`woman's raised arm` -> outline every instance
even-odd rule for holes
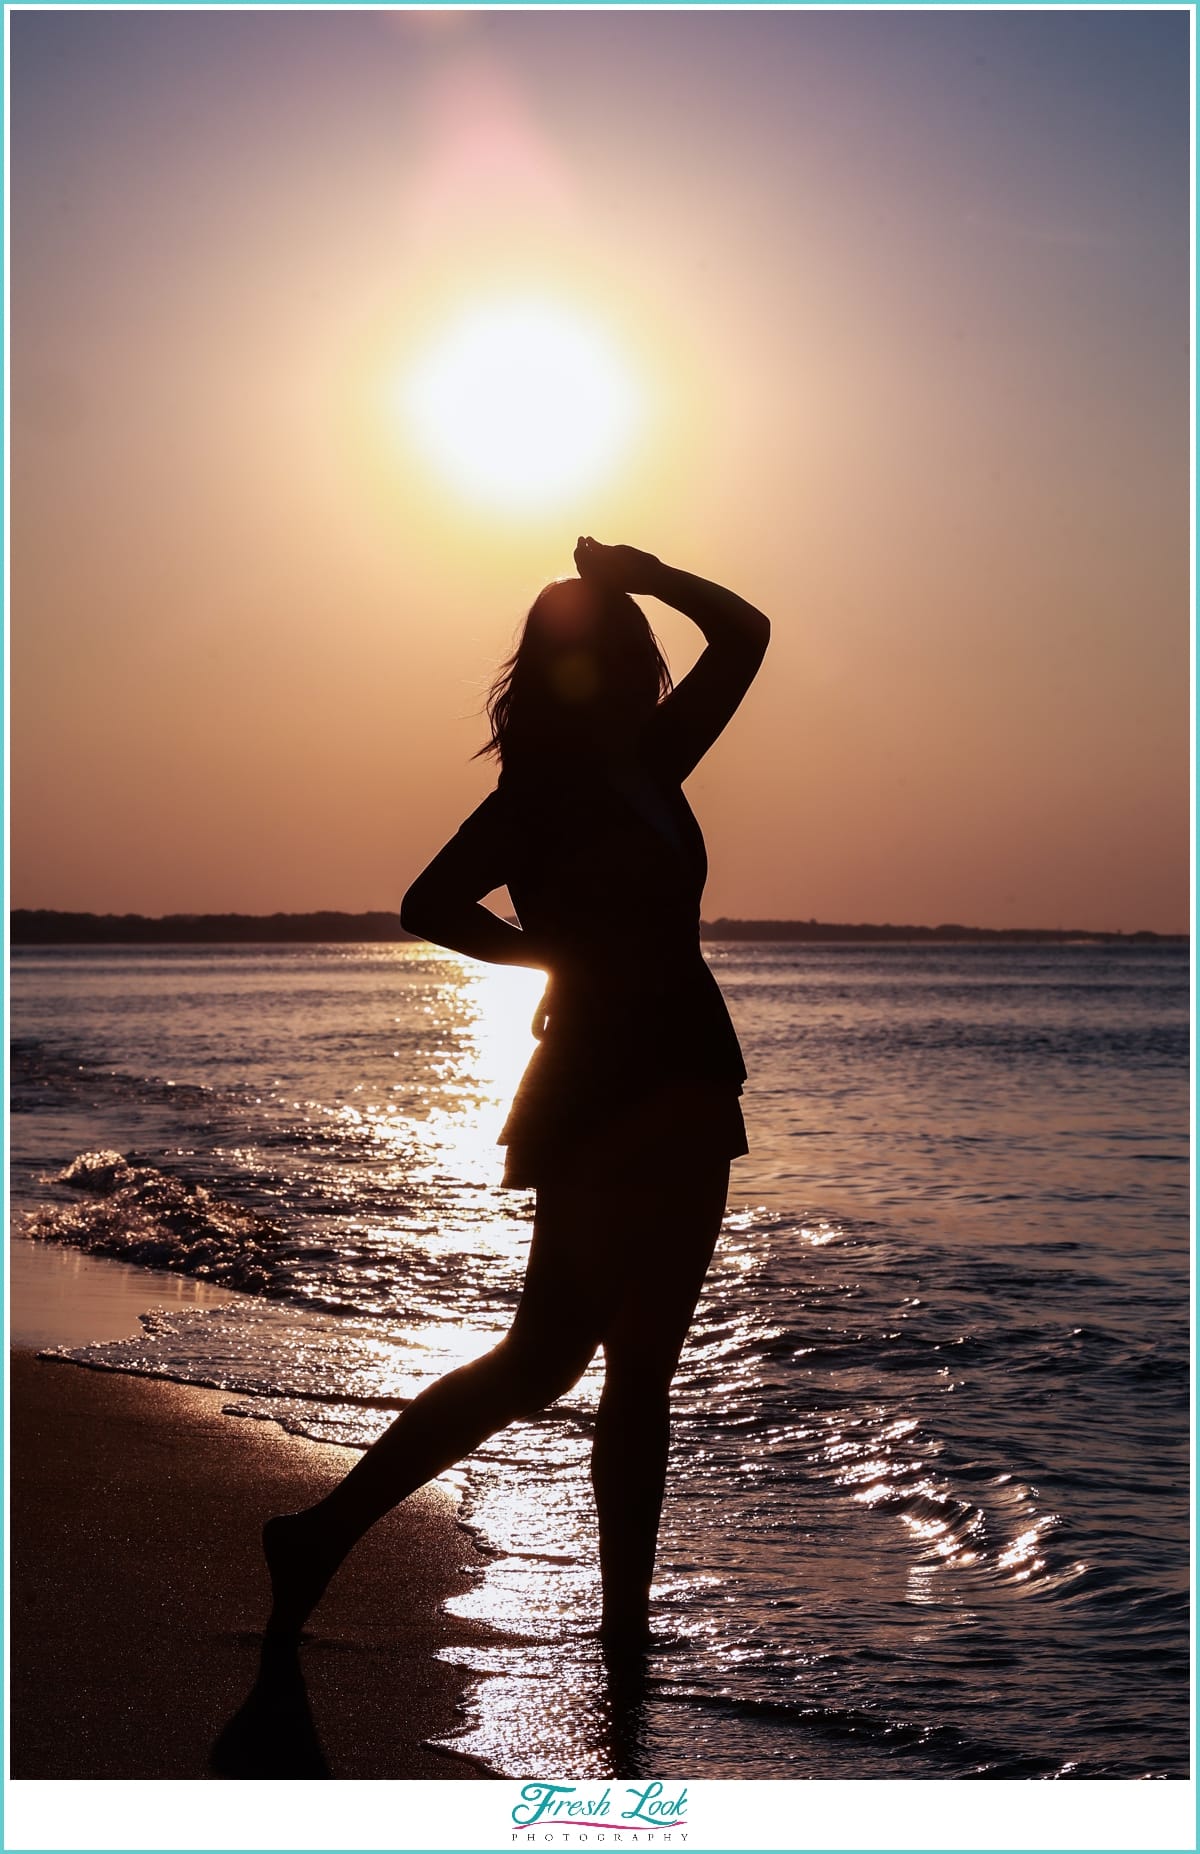
[[[607,546],[581,536],[574,557],[582,578],[592,577],[628,592],[650,594],[693,620],[704,635],[707,647],[691,671],[656,709],[648,740],[655,762],[680,782],[687,777],[725,727],[742,700],[763,659],[770,636],[770,622],[763,613],[733,592],[695,575],[665,565],[657,557],[629,546]]]

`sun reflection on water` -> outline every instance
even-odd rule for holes
[[[536,1044],[530,1027],[533,1011],[546,983],[543,974],[522,968],[480,965],[472,961],[448,957],[438,963],[445,969],[424,1008],[441,1045],[436,1062],[430,1052],[423,1052],[425,1115],[413,1116],[408,1102],[376,1105],[362,1116],[380,1142],[404,1145],[406,1177],[428,1184],[453,1181],[498,1182],[500,1162],[496,1142],[507,1107]]]

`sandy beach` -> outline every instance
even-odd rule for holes
[[[374,1529],[335,1581],[299,1654],[259,1668],[267,1583],[257,1541],[263,1518],[319,1498],[355,1458],[352,1452],[291,1437],[273,1425],[223,1415],[224,1393],[80,1368],[17,1349],[10,1355],[12,1596],[11,1772],[14,1777],[40,1779],[338,1778],[462,1780],[488,1773],[422,1742],[453,1730],[463,1677],[433,1657],[437,1648],[474,1632],[440,1611],[441,1600],[467,1587],[474,1551],[443,1488],[425,1489]]]

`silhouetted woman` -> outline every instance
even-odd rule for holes
[[[323,1501],[305,1512],[269,1521],[263,1533],[275,1600],[268,1631],[294,1636],[349,1549],[387,1510],[514,1420],[533,1415],[571,1389],[601,1345],[606,1363],[592,1456],[603,1594],[602,1635],[607,1646],[641,1648],[648,1638],[649,1598],[668,1451],[670,1385],[722,1221],[731,1159],[747,1150],[739,1100],[745,1069],[723,999],[699,948],[699,907],[707,867],[702,835],[680,788],[736,710],[764,655],[769,621],[737,596],[636,549],[581,538],[574,555],[580,577],[551,584],[538,597],[487,704],[500,782],[412,885],[401,908],[405,928],[474,959],[542,969],[550,976],[534,1027],[540,1038],[499,1139],[507,1146],[504,1184],[537,1190],[533,1237],[521,1299],[510,1332],[491,1351],[426,1388]],[[697,664],[672,692],[667,667],[633,593],[651,594],[694,620],[708,643]],[[479,904],[481,897],[506,884],[521,925],[513,927]]]

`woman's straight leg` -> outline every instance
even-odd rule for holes
[[[591,1478],[597,1507],[603,1599],[602,1630],[609,1643],[637,1646],[647,1637],[650,1595],[670,1442],[670,1386],[719,1233],[727,1199],[729,1164],[710,1150],[670,1155],[678,1175],[641,1180],[635,1236],[636,1261],[603,1334],[607,1373],[596,1421]]]

